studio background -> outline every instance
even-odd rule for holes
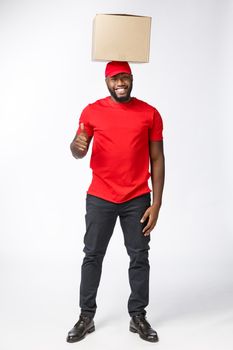
[[[0,268],[1,274],[0,305],[1,349],[57,350],[70,348],[93,349],[145,348],[156,345],[160,350],[180,349],[193,350],[232,349],[233,304],[232,253],[232,124],[233,52],[232,41],[233,1],[196,0],[128,1],[28,0],[0,0],[0,111],[1,199]],[[96,332],[74,346],[65,342],[66,334],[77,320],[79,313],[78,298],[83,244],[86,191],[91,179],[89,164],[90,153],[84,160],[76,160],[71,156],[69,145],[75,134],[80,113],[87,104],[108,95],[104,80],[105,62],[91,62],[92,21],[96,13],[126,13],[152,16],[151,51],[149,64],[132,64],[134,79],[133,95],[155,106],[161,113],[164,123],[164,144],[166,160],[166,177],[163,203],[158,223],[152,234],[150,256],[151,266],[149,320],[159,333],[160,343],[153,345],[144,342],[128,331],[127,301],[129,293],[127,269],[129,264],[119,224],[117,224],[104,261],[102,278],[97,301]]]

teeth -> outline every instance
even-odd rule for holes
[[[125,89],[123,88],[117,88],[119,89],[115,89],[119,92],[120,92],[120,93],[125,91]]]

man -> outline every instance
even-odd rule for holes
[[[105,72],[106,82],[110,95],[87,106],[82,112],[77,133],[71,144],[71,150],[74,158],[83,158],[87,153],[90,142],[93,136],[93,145],[90,165],[93,172],[92,182],[87,192],[86,205],[86,233],[84,239],[84,249],[85,255],[82,266],[80,293],[80,303],[81,313],[78,321],[68,334],[67,342],[75,342],[84,338],[86,334],[93,332],[95,328],[93,319],[97,308],[96,301],[97,290],[99,285],[102,267],[102,262],[118,216],[119,217],[124,236],[125,247],[130,258],[129,277],[131,292],[128,302],[128,311],[131,318],[130,323],[130,331],[138,334],[142,339],[152,342],[158,341],[158,336],[146,319],[146,310],[149,300],[149,266],[148,255],[150,234],[156,224],[161,204],[164,180],[164,160],[162,134],[162,120],[158,111],[150,105],[131,96],[133,79],[130,66],[127,62],[118,62],[114,61],[107,64]],[[149,162],[151,166],[151,176],[153,191],[153,200],[151,205],[150,198],[150,190],[148,186],[149,172]]]

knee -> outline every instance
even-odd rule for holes
[[[128,250],[128,252],[130,259],[130,263],[133,264],[145,266],[147,265],[148,267],[149,263],[148,254],[148,249],[143,249],[145,250]]]
[[[89,250],[85,247],[83,251],[84,251],[85,255],[83,263],[86,264],[101,264],[103,260],[105,253],[100,251],[94,250]]]

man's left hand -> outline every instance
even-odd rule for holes
[[[142,232],[143,232],[144,236],[149,236],[151,231],[153,230],[156,224],[158,218],[160,207],[153,205],[146,210],[143,216],[140,221],[142,223],[144,223],[148,218],[148,221]]]

